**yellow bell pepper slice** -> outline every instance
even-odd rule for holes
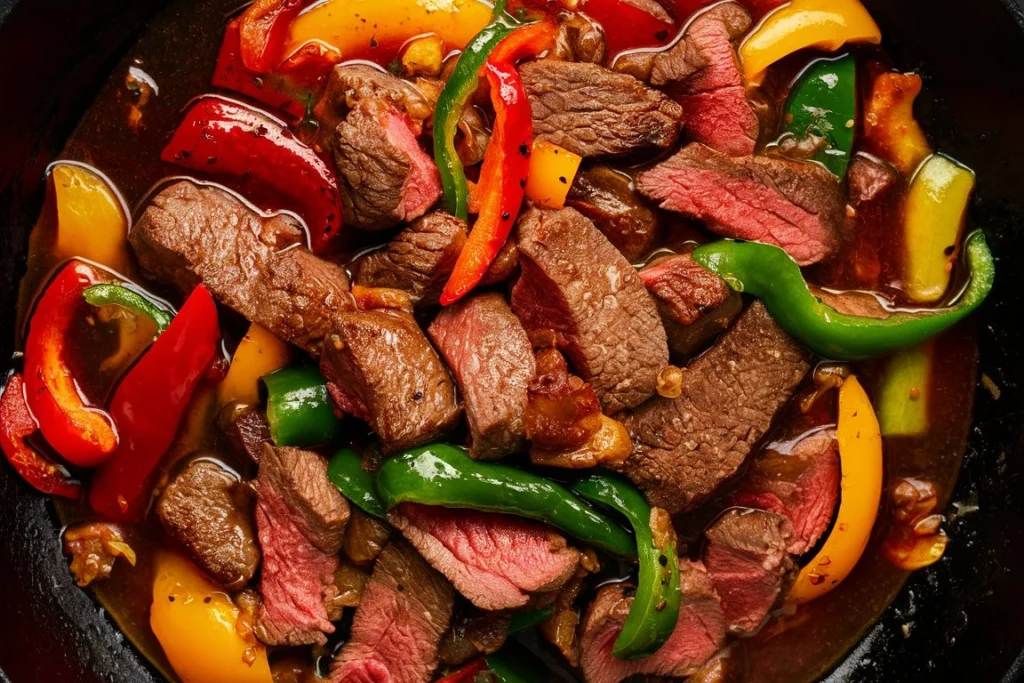
[[[538,206],[551,209],[559,209],[564,206],[567,195],[580,166],[582,157],[551,143],[543,141],[535,141],[533,148],[525,193]]]
[[[153,630],[175,672],[183,683],[272,683],[266,648],[257,641],[243,638],[236,627],[241,612],[228,595],[179,554],[169,551],[161,551],[156,560],[150,621]]]
[[[878,415],[882,435],[889,437],[920,436],[929,429],[930,394],[933,359],[933,341],[904,350],[893,355],[884,370],[878,394]]]
[[[837,433],[842,472],[841,487],[841,501],[836,521],[831,532],[819,552],[800,572],[787,600],[795,604],[807,602],[830,592],[850,574],[866,548],[877,516],[883,487],[883,466],[882,443],[879,424],[869,398],[855,376],[849,376],[839,389],[839,413]]]
[[[436,34],[443,39],[448,50],[461,49],[490,21],[491,6],[477,0],[329,0],[316,4],[297,18],[292,24],[285,49],[285,55],[291,55],[307,43],[317,43],[334,49],[344,58],[365,54],[370,46],[397,46],[409,39],[424,34]]]
[[[904,240],[905,246],[904,291],[911,300],[918,303],[936,303],[943,298],[949,286],[968,206],[975,184],[974,172],[944,155],[933,155],[922,164],[914,177],[904,204]]]
[[[52,170],[51,177],[55,194],[57,214],[57,227],[56,252],[63,257],[77,256],[93,261],[121,273],[126,273],[129,261],[127,245],[128,214],[123,201],[104,177],[82,165],[67,163],[58,163]]]
[[[288,345],[256,323],[252,323],[247,333],[238,346],[233,357],[227,374],[218,387],[218,400],[221,406],[233,401],[248,405],[254,405],[259,402],[258,387],[259,378],[287,365],[291,359],[291,351]]]
[[[835,51],[847,43],[864,43],[877,44],[881,42],[881,32],[872,17],[858,0],[794,0],[769,15],[744,41],[739,51],[745,77],[750,84],[759,86],[768,67],[787,56],[805,48]]]
[[[915,118],[913,109],[915,101],[922,89],[922,81],[920,75],[885,72],[875,78],[864,118],[865,140],[878,155],[892,163],[905,175],[911,175],[933,151],[923,131]]]

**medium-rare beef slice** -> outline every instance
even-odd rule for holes
[[[661,232],[661,221],[658,210],[637,191],[633,179],[624,173],[603,164],[582,169],[577,173],[566,199],[566,205],[572,207],[591,220],[595,225],[630,262],[635,262],[643,258],[650,252]]]
[[[451,369],[457,383],[465,408],[470,431],[470,456],[479,459],[499,459],[507,455],[525,450],[524,419],[527,402],[527,389],[535,374],[536,363],[529,337],[501,294],[490,292],[468,297],[442,310],[429,327],[429,335]]]
[[[128,236],[142,269],[154,279],[174,285],[186,293],[202,282],[217,300],[271,331],[274,335],[316,356],[335,313],[353,307],[347,275],[340,267],[314,256],[304,245],[305,233],[301,225],[288,214],[265,216],[224,189],[182,181],[169,186],[154,197]]]
[[[678,140],[682,124],[682,111],[680,106],[659,91],[648,87],[632,76],[611,71],[597,64],[540,60],[521,65],[520,74],[531,102],[535,138],[550,142],[582,156],[621,155],[671,148]]]
[[[331,683],[428,683],[437,665],[439,647],[452,615],[454,592],[450,584],[407,544],[395,541],[382,550],[356,610],[349,639],[333,662],[329,679]]]
[[[581,640],[581,663],[586,683],[617,683],[635,675],[642,676],[685,677],[697,672],[724,644],[726,626],[718,596],[709,576],[700,562],[680,562],[682,602],[676,628],[663,646],[649,657],[634,661],[619,660],[612,655],[613,644],[620,633],[633,601],[623,584],[608,585],[600,589],[583,620]]]
[[[353,283],[358,286],[393,288],[407,291],[414,304],[435,305],[466,241],[466,227],[465,222],[441,211],[435,211],[417,220],[394,237],[385,247],[360,258],[352,265]]]
[[[410,504],[403,504],[389,514],[389,521],[398,528],[429,563],[449,579],[458,591],[480,609],[491,610],[516,609],[526,606],[535,596],[543,594],[553,595],[571,578],[579,562],[579,552],[566,544],[564,537],[537,522],[502,514]]]
[[[670,349],[680,355],[691,356],[699,351],[713,338],[727,329],[742,309],[742,297],[721,278],[702,267],[687,254],[660,259],[640,271],[640,277],[657,304],[667,335]]]
[[[410,83],[394,76],[380,68],[367,64],[347,63],[333,67],[323,95],[314,108],[313,115],[320,124],[319,131],[321,137],[316,141],[323,147],[332,149],[337,126],[361,100],[375,99],[386,103],[409,116],[416,136],[420,134],[423,121],[432,115],[432,109],[427,99],[421,91]]]
[[[454,385],[447,369],[411,314],[403,311],[378,309],[367,311],[347,311],[336,316],[334,326],[325,343],[320,366],[332,397],[341,410],[366,421],[380,439],[384,452],[389,453],[438,440],[454,426],[461,416]]]
[[[257,614],[257,636],[268,645],[301,645],[326,643],[325,633],[332,633],[334,629],[328,618],[325,602],[333,598],[337,590],[333,582],[349,512],[348,504],[328,479],[326,461],[315,453],[295,448],[278,448],[267,444],[260,460],[257,488],[256,522],[264,558],[259,589],[262,601]]]
[[[386,229],[421,216],[436,202],[441,192],[440,176],[433,161],[420,146],[407,114],[379,99],[361,99],[336,129],[334,156],[338,172],[344,220],[349,225],[366,230]]]
[[[760,627],[777,601],[794,567],[788,551],[793,539],[793,529],[785,517],[762,510],[734,508],[723,514],[706,531],[707,543],[704,554],[704,562],[721,602],[723,612],[730,631],[737,634],[751,633]]]
[[[639,405],[655,393],[658,375],[668,362],[667,340],[655,305],[633,267],[591,222],[574,209],[567,208],[556,211],[530,209],[519,219],[518,244],[522,273],[512,292],[512,308],[536,344],[553,330],[559,347],[563,350],[579,375],[593,386],[608,414]]]
[[[760,122],[746,96],[746,90],[736,51],[737,42],[751,27],[751,18],[745,9],[735,2],[727,2],[700,14],[692,21],[683,37],[671,49],[656,54],[652,63],[651,84],[658,86],[670,85],[670,91],[683,108],[688,137],[731,156],[743,156],[753,154],[759,136]]]
[[[845,205],[838,180],[825,168],[815,163],[797,161],[776,156],[760,156],[731,158],[701,143],[692,143],[672,157],[639,176],[638,187],[648,196],[660,202],[662,208],[679,212],[707,223],[710,229],[726,237],[769,243],[783,248],[801,265],[809,265],[830,256],[838,247],[845,219]]]
[[[788,549],[790,553],[799,555],[814,547],[829,527],[839,499],[840,465],[835,430],[827,429],[800,439],[787,455],[767,451],[755,459],[738,492],[731,497],[731,502],[739,506],[762,509],[785,516],[791,522],[794,531],[793,542]]]
[[[260,552],[257,545],[249,508],[238,475],[228,470],[212,459],[196,459],[173,478],[161,494],[157,504],[157,513],[165,530],[186,549],[198,566],[227,589],[239,589],[252,578],[259,566]]]
[[[222,410],[218,417],[217,423],[221,432],[225,437],[235,455],[243,462],[258,463],[263,451],[264,444],[271,443],[270,427],[263,407],[241,406],[235,404]]]
[[[666,509],[673,514],[689,509],[706,500],[718,486],[735,474],[809,370],[808,354],[778,326],[760,302],[755,302],[711,349],[689,365],[684,375],[682,394],[674,399],[656,397],[622,417],[621,421],[629,429],[635,452],[618,468],[644,491],[652,504]]]

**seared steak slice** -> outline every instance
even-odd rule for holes
[[[753,154],[759,135],[759,120],[747,99],[745,86],[735,48],[736,44],[751,26],[751,18],[745,9],[733,1],[718,5],[698,15],[688,27],[683,38],[670,49],[655,55],[650,81],[655,86],[672,85],[670,90],[683,107],[688,137],[731,156],[744,156]]]
[[[329,679],[331,683],[428,683],[438,663],[439,646],[452,614],[454,593],[449,583],[404,542],[390,544],[382,551],[356,610],[349,639],[333,662]]]
[[[728,286],[722,278],[706,270],[687,254],[666,257],[640,270],[640,277],[657,304],[667,335],[670,349],[680,355],[691,356],[698,352],[713,338],[727,329],[742,309],[742,297]]]
[[[650,252],[661,230],[661,222],[657,210],[636,189],[631,177],[608,166],[598,165],[580,170],[573,182],[566,200],[566,205],[572,207],[591,220],[595,225],[630,262],[636,262]]]
[[[379,287],[399,289],[408,292],[413,302],[425,305],[436,304],[466,240],[466,226],[464,222],[442,211],[435,211],[419,219],[396,235],[385,247],[360,258],[352,266],[354,284],[367,287]]]
[[[699,143],[692,143],[672,157],[639,176],[638,184],[642,192],[661,203],[662,208],[679,212],[707,223],[710,229],[727,237],[768,243],[784,248],[800,265],[809,265],[830,256],[838,247],[845,218],[845,206],[838,182],[830,172],[818,164],[764,156],[731,158]]]
[[[174,477],[161,494],[157,504],[157,513],[167,533],[181,544],[200,568],[227,589],[241,589],[253,576],[260,564],[260,552],[256,542],[249,506],[238,476],[211,459],[197,459]]]
[[[791,524],[784,516],[760,510],[734,508],[723,514],[706,532],[708,542],[704,555],[704,562],[721,601],[722,609],[730,631],[737,634],[751,633],[759,628],[780,596],[783,585],[794,566],[787,550],[793,540]]]
[[[644,491],[652,504],[666,509],[673,514],[691,508],[708,498],[719,485],[736,473],[754,446],[769,428],[775,416],[787,402],[809,369],[807,353],[780,329],[760,302],[755,302],[717,344],[690,365],[684,374],[682,394],[676,399],[657,397],[624,416],[621,421],[629,429],[635,452],[618,468]]]
[[[799,555],[814,547],[829,527],[839,499],[840,465],[835,431],[831,429],[815,433],[800,440],[787,455],[768,451],[758,456],[753,462],[740,490],[730,499],[735,505],[766,510],[786,517],[792,524],[794,533],[789,552]]]
[[[529,210],[519,219],[518,244],[522,273],[512,292],[512,307],[537,346],[554,331],[555,342],[565,353],[579,375],[592,385],[609,414],[638,405],[655,393],[658,373],[668,364],[667,340],[655,306],[634,268],[589,220],[572,208],[557,211]]]
[[[263,451],[264,444],[271,443],[270,427],[263,409],[250,406],[240,408],[236,405],[222,410],[218,417],[218,426],[226,438],[236,456],[243,462],[258,463]]]
[[[264,558],[259,589],[262,599],[257,615],[256,633],[268,645],[326,644],[325,634],[335,630],[328,618],[325,602],[333,598],[337,590],[333,582],[349,512],[348,504],[328,479],[326,461],[315,453],[295,448],[277,448],[267,444],[260,460],[257,487],[256,522]]]
[[[411,314],[402,311],[378,309],[369,311],[348,311],[336,317],[334,326],[324,345],[321,370],[328,382],[328,388],[337,406],[343,411],[366,421],[380,439],[384,452],[389,453],[438,440],[455,425],[460,415],[454,386],[448,371]]]
[[[306,235],[299,222],[287,215],[264,216],[224,189],[181,181],[156,194],[128,236],[142,269],[154,279],[174,285],[186,293],[202,282],[217,300],[281,338],[317,356],[321,341],[328,332],[332,315],[353,305],[347,276],[340,267],[314,256],[303,244]]]
[[[519,70],[532,106],[534,133],[537,139],[550,142],[582,156],[621,155],[671,148],[677,142],[682,126],[682,108],[659,91],[648,87],[632,76],[611,71],[597,64],[542,60],[525,63]]]
[[[524,417],[527,401],[527,389],[535,373],[535,357],[527,334],[501,294],[491,292],[468,297],[442,310],[429,328],[429,334],[455,376],[465,407],[470,430],[470,456],[479,459],[498,459],[510,454],[525,450]]]
[[[448,578],[459,592],[480,609],[491,610],[515,609],[526,606],[534,596],[541,594],[553,595],[571,578],[579,562],[579,552],[567,545],[564,538],[540,523],[502,514],[403,503],[388,515],[389,521],[398,528],[429,563]]]
[[[633,676],[686,677],[698,671],[722,646],[725,640],[725,623],[718,596],[702,564],[683,561],[680,566],[681,576],[682,605],[676,627],[672,635],[660,649],[649,657],[634,661],[618,660],[612,654],[612,648],[621,631],[633,601],[622,584],[607,585],[599,590],[583,621],[581,641],[581,666],[587,683],[617,683]]]
[[[314,108],[313,115],[320,124],[320,132],[323,137],[319,142],[324,147],[333,147],[336,128],[350,111],[362,100],[373,99],[385,102],[397,110],[407,114],[413,124],[413,133],[420,135],[423,121],[432,115],[432,108],[424,94],[411,84],[394,76],[380,68],[368,64],[348,63],[335,66],[330,75],[324,94]]]
[[[863,153],[854,155],[849,166],[847,176],[849,191],[850,205],[857,209],[863,205],[872,203],[884,196],[900,182],[899,172],[892,166],[876,158]]]

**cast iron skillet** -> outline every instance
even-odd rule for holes
[[[1024,444],[1021,439],[1024,332],[1019,302],[1024,273],[1024,12],[1010,0],[865,0],[882,27],[887,48],[900,68],[919,68],[927,81],[921,111],[936,146],[976,169],[981,183],[971,219],[986,229],[1000,267],[996,290],[980,316],[981,368],[1001,390],[1000,399],[979,388],[974,428],[954,501],[976,497],[981,509],[948,525],[953,541],[941,563],[916,575],[893,606],[829,680],[866,682],[963,681],[986,683],[1018,680],[1024,670],[1024,581],[1016,576],[1024,572]],[[116,63],[166,0],[0,0],[0,321],[0,360],[11,357],[16,284],[23,271],[27,234],[41,205],[43,173]],[[52,507],[23,483],[4,462],[0,467],[0,676],[14,682],[149,683],[158,678],[88,595],[74,587],[62,556]]]

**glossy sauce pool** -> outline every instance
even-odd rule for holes
[[[938,490],[939,512],[947,507],[966,444],[976,373],[976,343],[969,325],[944,336],[936,345],[932,394],[932,431],[922,438],[886,439],[886,487],[882,510],[869,549],[851,576],[830,594],[801,608],[795,614],[771,621],[758,635],[734,644],[731,661],[743,670],[742,680],[767,683],[811,681],[825,674],[869,629],[903,585],[909,574],[893,566],[879,550],[891,517],[889,489],[904,476],[930,480]],[[199,3],[176,2],[150,23],[149,29],[117,67],[69,141],[62,156],[95,166],[110,178],[133,210],[164,177],[180,175],[180,169],[159,161],[160,154],[192,97],[214,91],[209,83],[227,19],[238,7],[238,0],[209,0]],[[152,515],[149,521],[131,530],[128,540],[138,553],[139,563],[134,569],[118,562],[111,580],[95,584],[95,594],[126,634],[165,674],[171,672],[148,625],[153,559],[157,547],[166,541]],[[165,467],[197,449],[218,445],[211,396],[199,393]],[[58,501],[62,521],[69,523],[88,517],[87,511]],[[691,520],[680,520],[680,534],[687,539],[686,527],[703,528],[702,518],[714,514],[714,504]],[[880,368],[869,365],[854,369],[865,378],[869,392],[876,385]],[[153,94],[142,108],[133,79],[153,83]],[[883,230],[875,226],[883,252],[899,246],[882,238]],[[693,550],[699,548],[698,531],[688,536]],[[44,274],[29,272],[29,278],[41,278]]]

